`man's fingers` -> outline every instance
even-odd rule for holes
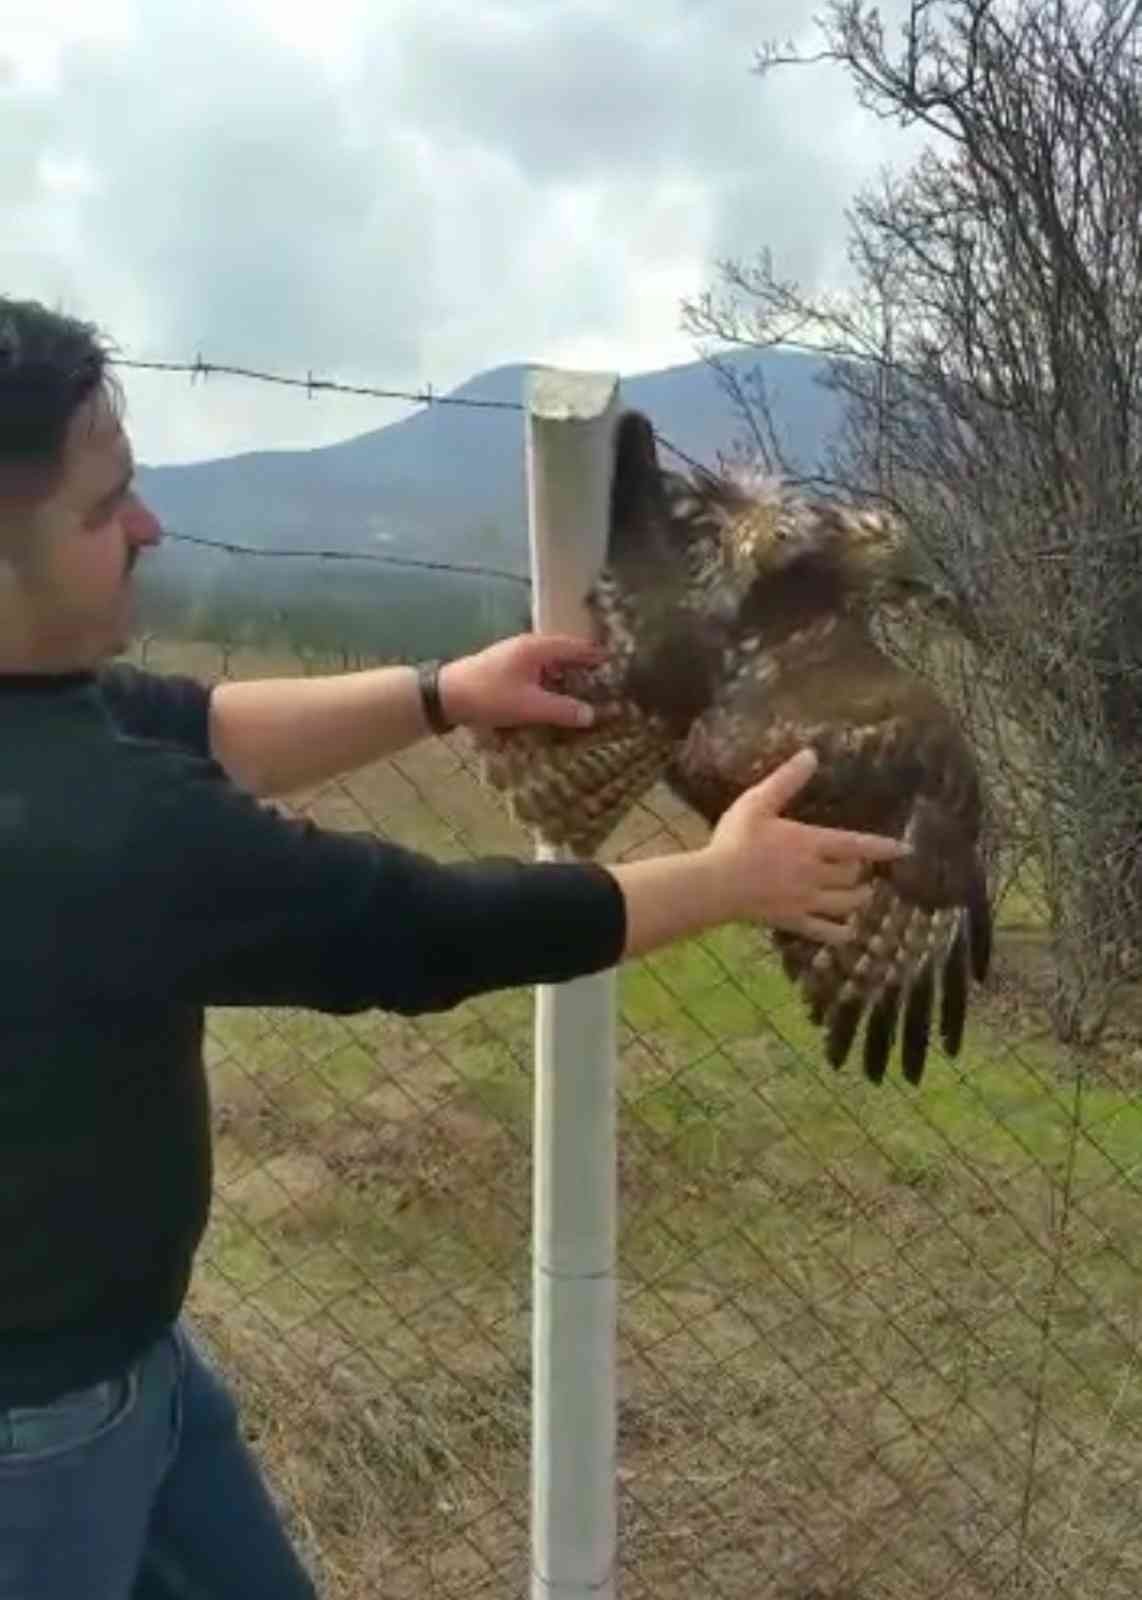
[[[594,640],[586,637],[557,634],[537,634],[529,636],[529,647],[534,658],[549,666],[557,665],[561,662],[588,663],[602,661],[607,655],[606,648]]]
[[[818,760],[815,751],[808,747],[798,752],[757,784],[756,791],[768,811],[774,815],[779,815],[800,790],[805,786],[817,770]]]
[[[844,918],[861,909],[868,903],[872,894],[871,886],[864,886],[853,889],[835,890],[823,890],[814,897],[814,905],[816,910],[832,917]]]
[[[834,862],[822,861],[822,868],[819,874],[819,883],[822,888],[835,889],[853,888],[859,886],[862,881],[865,865],[861,860],[838,863]]]
[[[588,703],[569,696],[541,689],[537,689],[527,697],[524,710],[526,720],[564,728],[589,728],[595,723],[599,715],[597,708]]]
[[[848,924],[829,920],[825,918],[807,915],[789,925],[791,931],[821,943],[840,945],[850,942],[854,935],[855,930]]]
[[[912,855],[911,847],[902,841],[888,836],[829,829],[821,829],[820,834],[820,856],[822,860],[837,863],[859,860],[891,862]]]

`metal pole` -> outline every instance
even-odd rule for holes
[[[616,1538],[615,1485],[616,1161],[616,974],[612,971],[557,986],[539,986],[536,1002],[533,1229],[532,1600],[613,1600]],[[589,624],[581,599],[605,558],[614,425],[618,402],[617,376],[540,369],[530,376],[527,394],[527,468],[535,627],[543,632],[587,633]],[[538,853],[550,859],[562,854],[542,847]]]

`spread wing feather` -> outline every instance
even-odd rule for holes
[[[670,736],[629,704],[617,707],[601,726],[583,732],[534,727],[495,730],[476,739],[483,780],[504,795],[510,816],[548,845],[566,848],[583,857],[594,855],[631,809],[663,776],[674,743]]]
[[[774,936],[787,977],[799,988],[835,1068],[848,1061],[863,1026],[862,1067],[869,1080],[881,1082],[896,1051],[904,1077],[915,1085],[923,1075],[934,1026],[949,1056],[961,1049],[971,984],[988,975],[992,933],[988,890],[978,849],[982,799],[973,755],[939,698],[877,650],[861,614],[847,603],[875,569],[886,528],[879,516],[813,506],[777,485],[746,489],[699,473],[688,483],[658,469],[649,422],[630,412],[617,425],[607,564],[586,599],[596,635],[610,653],[604,668],[567,673],[565,687],[613,709],[587,732],[531,727],[497,731],[478,740],[485,779],[504,794],[515,817],[549,843],[593,855],[638,799],[661,779],[712,827],[737,796],[807,744],[818,751],[819,769],[785,814],[812,824],[908,837],[914,849],[906,860],[871,869],[874,894],[854,919],[854,936],[846,945],[823,945],[778,930]]]
[[[678,737],[709,701],[723,639],[710,624],[693,561],[694,545],[678,533],[673,509],[685,492],[678,480],[657,470],[653,430],[639,413],[625,413],[618,424],[610,501],[607,563],[584,598],[594,638],[606,647],[609,657],[601,668],[569,669],[551,679],[551,686],[584,698],[604,711],[595,727],[585,731],[530,726],[482,732],[474,738],[482,779],[503,795],[510,814],[546,844],[568,847],[583,855],[593,854],[645,793],[662,778]]]
[[[824,945],[778,930],[773,934],[787,976],[803,993],[812,1022],[825,1031],[825,1056],[837,1069],[846,1063],[864,1022],[863,1069],[871,1080],[881,1082],[898,1041],[903,1076],[918,1084],[928,1057],[939,980],[939,1032],[945,1053],[956,1056],[962,1042],[971,976],[982,982],[988,971],[991,931],[990,912],[977,844],[980,800],[974,765],[958,732],[935,700],[907,682],[880,700],[895,710],[878,723],[864,723],[853,693],[867,698],[869,677],[856,674],[847,693],[834,684],[828,718],[812,715],[814,670],[807,671],[790,687],[742,678],[694,726],[667,773],[670,786],[713,826],[736,797],[807,743],[819,752],[819,771],[784,814],[807,823],[886,833],[910,840],[914,855],[903,861],[871,869],[874,893],[853,921],[854,937],[844,945]],[[879,668],[882,680],[898,670],[885,661]]]

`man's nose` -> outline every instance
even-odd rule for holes
[[[156,545],[161,541],[163,534],[162,526],[158,518],[140,498],[134,496],[126,509],[125,518],[126,532],[131,543],[137,546]]]

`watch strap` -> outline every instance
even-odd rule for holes
[[[426,723],[436,735],[444,735],[452,731],[456,725],[448,720],[443,709],[440,692],[440,674],[443,664],[440,660],[431,660],[418,663],[416,669],[417,679]]]

